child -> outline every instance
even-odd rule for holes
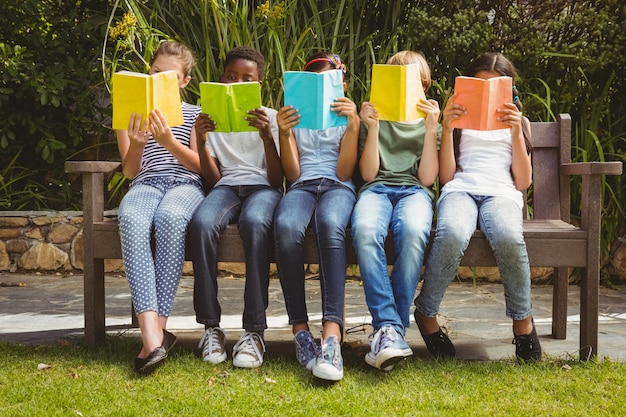
[[[226,359],[224,330],[220,328],[221,309],[217,297],[217,250],[220,234],[228,224],[237,221],[244,245],[246,261],[246,280],[244,292],[243,333],[233,348],[233,365],[237,367],[252,368],[261,366],[265,349],[263,334],[267,327],[266,312],[268,301],[269,272],[272,225],[274,210],[282,195],[283,175],[278,152],[278,132],[275,118],[276,110],[263,107],[249,111],[248,124],[257,128],[259,132],[240,132],[226,133],[214,132],[216,125],[209,115],[201,114],[196,122],[197,138],[203,177],[207,186],[212,189],[200,205],[192,218],[190,229],[191,252],[194,269],[194,305],[197,321],[206,327],[199,344],[204,362],[220,363]],[[260,81],[264,70],[264,57],[257,51],[248,47],[237,47],[227,53],[221,83]]]
[[[194,123],[200,111],[199,107],[182,102],[184,121],[182,126],[170,127],[158,108],[149,115],[132,114],[127,131],[116,131],[123,172],[132,182],[119,207],[119,225],[123,260],[133,303],[140,327],[143,346],[135,360],[134,367],[138,373],[148,374],[155,370],[167,357],[177,337],[165,330],[183,267],[187,225],[194,211],[204,196],[200,175],[200,163],[195,141],[190,140],[194,130]],[[194,63],[192,54],[186,46],[176,42],[168,41],[160,44],[150,63],[150,74],[173,69],[178,73],[179,88],[185,88],[191,79],[191,70]],[[151,245],[151,237],[153,229],[155,237],[155,254],[153,259]]]
[[[343,312],[346,272],[346,250],[345,245],[346,231],[356,198],[355,187],[350,180],[356,164],[359,121],[355,105],[349,98],[339,97],[332,105],[332,110],[339,115],[348,117],[348,125],[319,130],[298,128],[300,116],[297,109],[287,105],[280,109],[277,116],[280,133],[281,160],[287,181],[292,185],[277,207],[274,221],[277,264],[290,322],[295,339],[297,360],[319,378],[338,382],[343,376],[343,362],[340,343],[343,324]],[[321,349],[309,330],[305,296],[304,279],[303,244],[306,230],[309,225],[314,229],[317,238],[320,264],[320,283],[322,292],[323,324]],[[338,55],[324,52],[311,56],[304,68],[305,71],[319,72],[338,69],[346,71]]]
[[[370,337],[371,350],[365,357],[366,363],[379,369],[391,370],[398,361],[413,354],[404,339],[406,329],[409,325],[411,304],[420,278],[423,258],[431,230],[433,210],[432,203],[433,193],[430,188],[438,176],[438,159],[437,154],[439,105],[435,100],[421,100],[416,107],[426,114],[426,118],[404,123],[378,120],[376,110],[370,102],[364,102],[360,114],[364,129],[361,129],[359,145],[360,156],[359,165],[364,182],[352,215],[352,235],[360,269],[367,304],[371,314],[374,331]],[[419,64],[421,81],[425,91],[431,86],[429,67],[423,55],[413,51],[402,51],[391,57],[386,64],[396,65]],[[384,243],[389,229],[393,232],[395,259],[391,278],[388,272]]]
[[[466,113],[464,107],[454,102],[455,95],[448,101],[443,114],[443,128],[440,155],[440,182],[443,187],[438,203],[438,214],[436,235],[426,266],[423,286],[416,300],[415,319],[429,351],[434,357],[454,357],[455,350],[450,339],[440,330],[436,318],[443,295],[455,275],[463,254],[477,225],[485,234],[495,254],[504,286],[507,317],[513,318],[513,330],[517,358],[521,361],[541,360],[541,349],[532,318],[530,269],[522,231],[523,190],[530,186],[532,171],[530,153],[530,123],[522,114],[522,106],[514,86],[512,103],[504,103],[498,111],[501,115],[499,119],[510,128],[491,131],[453,130],[451,123]],[[470,64],[468,75],[485,79],[500,76],[515,77],[516,71],[512,63],[501,54],[485,53]],[[454,151],[458,140],[458,153]]]

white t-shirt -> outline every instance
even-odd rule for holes
[[[503,129],[488,131],[482,131],[463,129],[461,135],[459,154],[457,162],[458,167],[453,179],[444,185],[441,193],[441,197],[450,192],[466,192],[473,195],[490,196],[500,196],[512,199],[521,207],[523,207],[523,194],[515,188],[511,172],[512,156],[512,137],[510,129]]]
[[[209,132],[206,145],[211,155],[217,158],[222,178],[215,184],[232,186],[247,185],[269,185],[264,147],[263,141],[257,131],[251,132]],[[280,152],[279,146],[278,127],[276,121],[277,110],[262,107],[270,118],[271,129],[276,149]]]

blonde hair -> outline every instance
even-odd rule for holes
[[[425,91],[429,89],[432,83],[430,68],[424,56],[421,52],[405,50],[395,54],[387,60],[386,64],[393,65],[402,65],[419,64],[420,74],[422,84]]]
[[[173,41],[162,41],[159,45],[150,62],[150,66],[154,63],[155,59],[160,55],[172,56],[178,58],[183,65],[185,76],[190,76],[192,69],[195,64],[195,60],[192,52],[187,46],[179,42]]]

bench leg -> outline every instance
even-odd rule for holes
[[[85,262],[84,279],[84,314],[85,340],[88,345],[93,345],[104,340],[105,336],[105,318],[104,285],[104,259],[92,259]],[[87,264],[91,261],[91,265]]]
[[[553,275],[553,297],[552,320],[552,338],[566,340],[567,325],[568,283],[568,268],[555,268]]]

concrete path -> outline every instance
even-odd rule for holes
[[[83,337],[83,275],[58,276],[50,275],[0,273],[0,340],[29,344],[43,344],[54,343],[61,339]],[[503,289],[500,284],[478,283],[475,287],[470,283],[452,283],[442,304],[440,324],[446,328],[457,349],[459,359],[476,360],[495,360],[513,357],[511,321],[505,317]],[[578,358],[579,304],[579,286],[570,286],[567,340],[556,340],[550,337],[552,286],[535,285],[532,289],[535,321],[545,354],[560,358]],[[626,362],[626,287],[611,289],[601,287],[600,295],[599,357]],[[364,354],[368,350],[367,339],[372,330],[362,288],[358,282],[351,280],[346,285],[346,343],[358,354]],[[178,335],[181,345],[194,350],[204,328],[195,322],[192,299],[194,280],[190,277],[183,277],[167,328]],[[130,297],[126,278],[117,276],[106,276],[107,329],[109,334],[138,338],[138,330],[130,327]],[[244,278],[222,278],[218,283],[223,314],[221,326],[227,330],[228,345],[232,346],[240,336]],[[270,305],[268,311],[267,349],[293,349],[292,336],[278,279],[272,279],[270,286]],[[312,279],[307,281],[308,308],[312,332],[318,336],[321,329],[321,306],[319,281]],[[413,322],[407,333],[407,340],[417,357],[429,356],[416,326]]]

